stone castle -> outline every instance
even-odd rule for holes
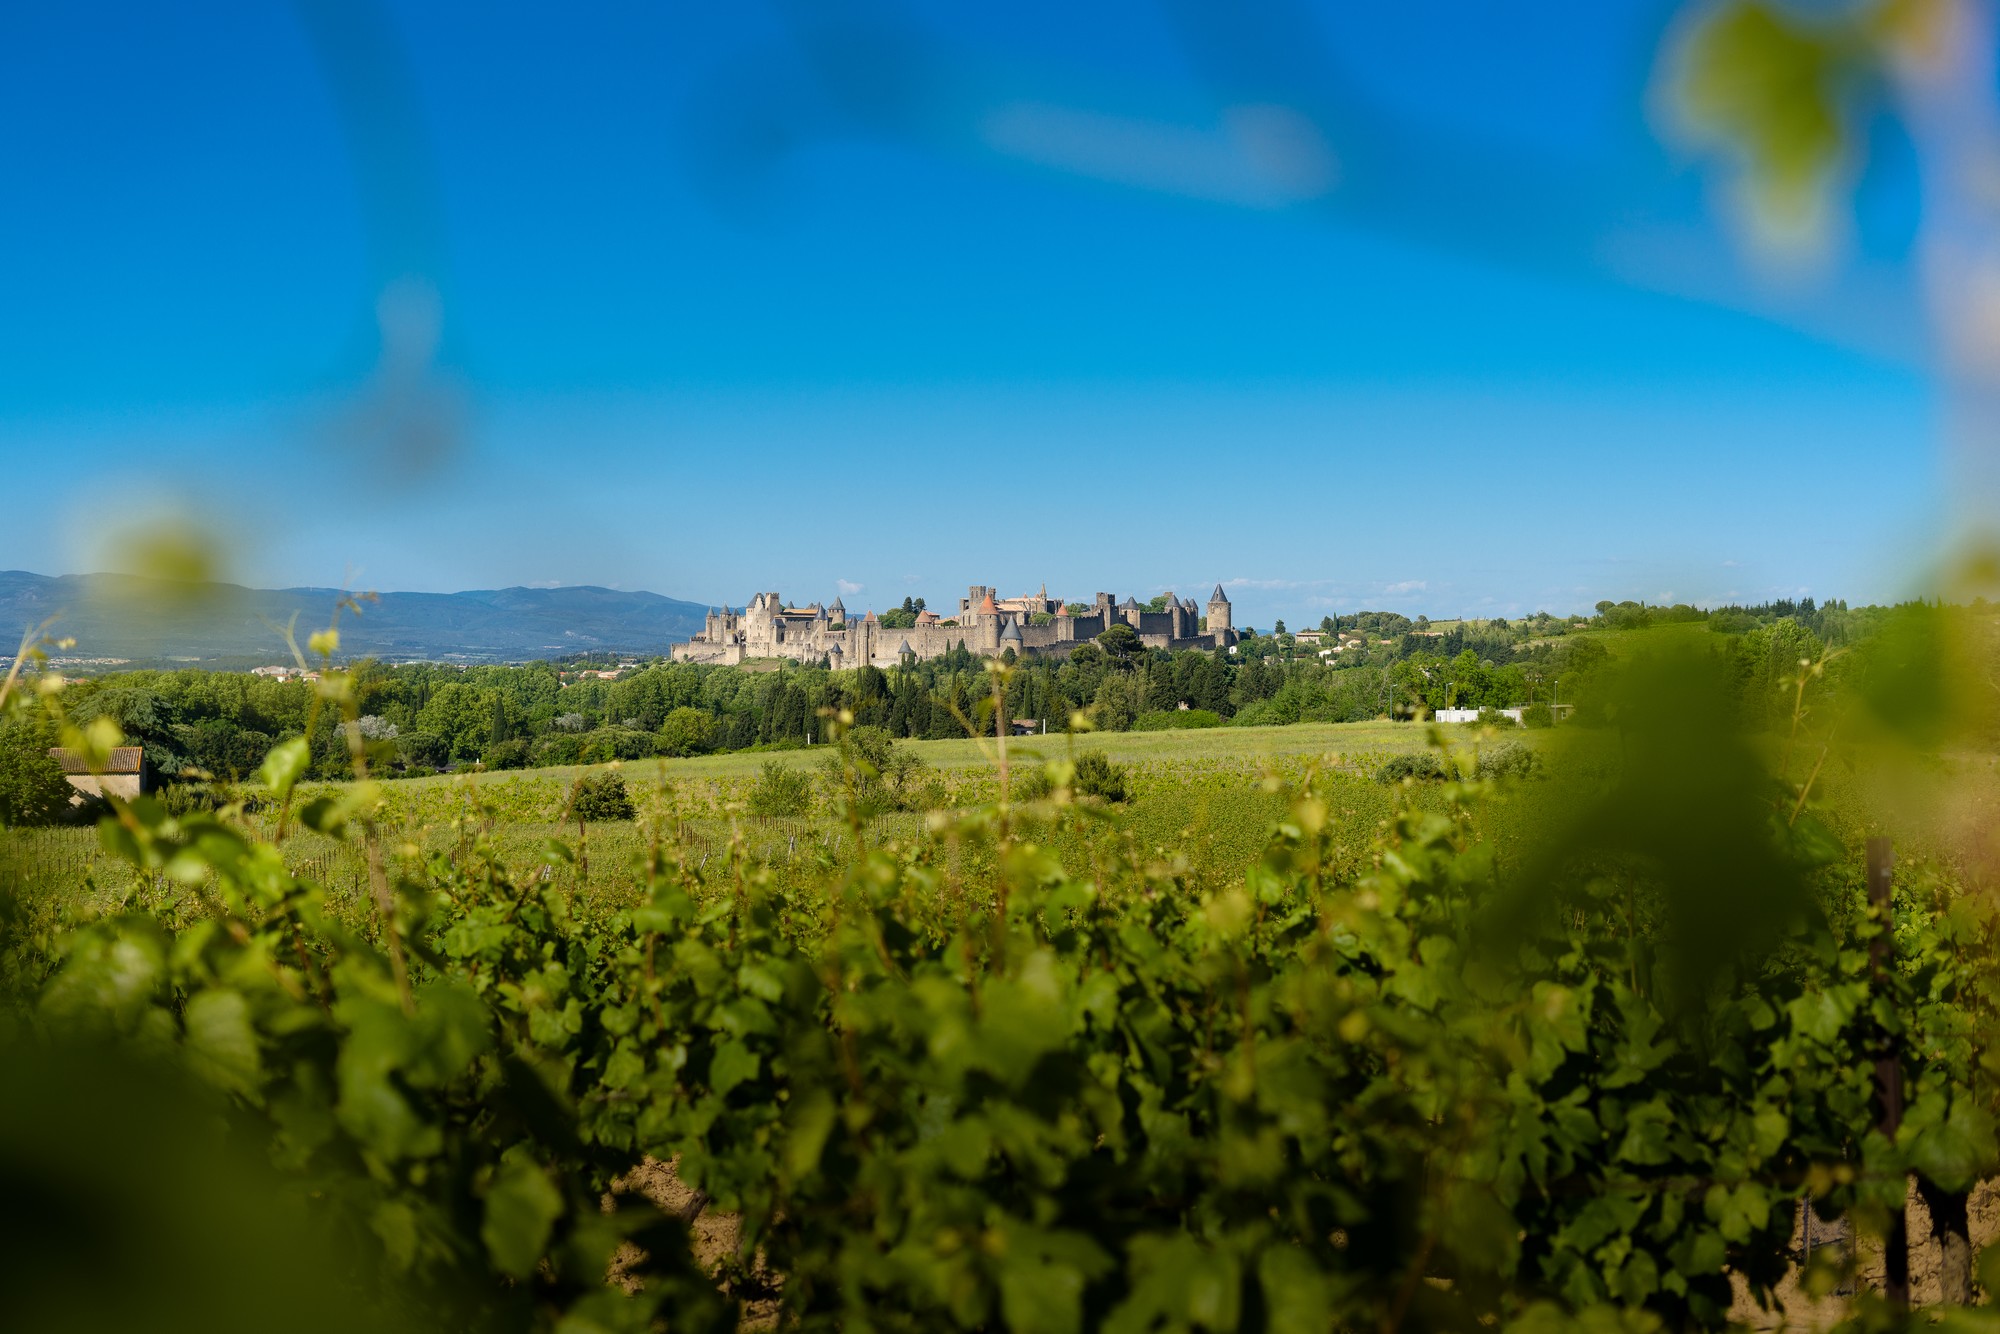
[[[829,605],[787,606],[777,592],[758,593],[743,610],[710,610],[701,633],[672,649],[674,660],[731,665],[754,659],[787,659],[815,664],[824,658],[832,667],[893,667],[908,659],[938,658],[961,645],[976,656],[997,657],[1011,649],[1018,655],[1064,656],[1118,624],[1130,625],[1144,646],[1171,649],[1224,649],[1237,643],[1228,599],[1218,583],[1207,604],[1205,625],[1194,601],[1166,593],[1164,611],[1150,611],[1130,597],[1119,603],[1110,593],[1098,593],[1084,611],[1070,612],[1062,600],[1048,597],[1045,586],[1038,595],[1002,599],[988,586],[972,585],[954,617],[942,617],[928,609],[917,614],[915,627],[885,627],[874,611],[852,620],[838,597]]]

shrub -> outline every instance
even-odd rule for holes
[[[524,739],[512,739],[491,744],[484,751],[481,758],[483,765],[490,770],[522,769],[528,764],[530,755],[530,743]]]
[[[1555,719],[1551,708],[1548,704],[1536,703],[1525,708],[1522,718],[1523,725],[1529,728],[1545,728],[1553,726]]]
[[[1223,725],[1224,720],[1217,712],[1204,709],[1152,710],[1139,715],[1132,721],[1131,731],[1151,731],[1210,728]]]
[[[1129,772],[1125,767],[1114,764],[1102,752],[1088,751],[1077,757],[1071,777],[1071,790],[1078,797],[1092,797],[1108,803],[1120,803],[1129,800]],[[1048,798],[1056,789],[1056,775],[1065,766],[1053,764],[1048,766],[1032,765],[1019,770],[1012,784],[1012,798],[1018,801],[1036,801]]]
[[[1287,717],[1281,706],[1270,700],[1261,700],[1239,709],[1229,721],[1229,725],[1239,727],[1276,725],[1298,721],[1293,717]]]
[[[1125,802],[1132,799],[1130,788],[1131,773],[1121,764],[1112,764],[1100,750],[1087,750],[1078,756],[1070,778],[1070,791],[1079,796],[1093,796],[1102,802]],[[1056,774],[1062,773],[1063,764],[1027,764],[1014,773],[1014,789],[1011,794],[1017,802],[1041,802],[1056,791]]]
[[[761,767],[759,776],[749,795],[748,804],[752,815],[768,818],[804,816],[809,813],[812,805],[812,783],[809,775],[801,769],[776,761],[766,761]]]
[[[1122,803],[1129,799],[1129,772],[1125,767],[1113,763],[1102,752],[1093,750],[1082,753],[1075,762],[1074,790],[1080,796],[1094,797],[1108,803]]]
[[[1541,769],[1540,756],[1520,742],[1507,742],[1488,749],[1481,754],[1477,762],[1475,776],[1481,779],[1499,779],[1503,778],[1522,779],[1539,776]]]
[[[574,734],[554,733],[541,737],[532,744],[531,763],[536,766],[568,765],[578,763],[583,748],[582,739]]]
[[[568,810],[570,819],[582,822],[622,821],[634,818],[635,808],[622,777],[615,772],[583,775],[572,790]]]
[[[1511,728],[1519,726],[1515,719],[1495,708],[1490,708],[1481,709],[1476,725],[1500,728]]]
[[[1055,786],[1048,767],[1036,764],[1016,769],[1012,775],[1010,796],[1013,801],[1040,801],[1050,796]]]
[[[1451,776],[1444,763],[1434,754],[1427,751],[1394,756],[1385,763],[1376,774],[1377,781],[1388,784],[1409,780],[1424,782],[1431,781],[1445,781]]]
[[[848,781],[846,771],[850,764],[854,771],[855,795],[864,806],[877,810],[929,810],[942,802],[942,786],[937,780],[925,778],[927,766],[912,748],[897,744],[887,730],[866,724],[849,730],[841,740],[839,753],[828,760],[826,774],[829,789],[837,801],[845,797]]]
[[[157,795],[167,813],[178,818],[198,813],[213,813],[226,803],[224,794],[211,784],[204,782],[176,782],[165,786]]]
[[[630,728],[613,726],[599,728],[583,737],[578,753],[578,761],[587,764],[605,763],[614,760],[637,760],[657,754],[657,745],[653,734]]]
[[[1708,627],[1712,633],[1731,634],[1743,634],[1758,627],[1755,618],[1744,612],[1725,610],[1719,610],[1709,614]]]
[[[396,738],[396,748],[406,766],[437,770],[449,761],[450,756],[448,742],[439,734],[427,731],[416,731],[402,734]]]

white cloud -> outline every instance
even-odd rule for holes
[[[841,596],[849,596],[861,593],[866,588],[863,584],[845,579],[836,579],[836,587]]]
[[[1730,569],[1739,568],[1740,562],[1733,560],[1726,560],[1720,563],[1722,568]]]
[[[1265,591],[1286,590],[1309,586],[1307,581],[1272,579],[1252,579],[1240,577],[1221,581],[1224,587],[1230,589],[1245,589]]]
[[[1383,592],[1388,595],[1403,595],[1427,590],[1428,582],[1424,580],[1410,580],[1389,584],[1384,587]]]
[[[1275,208],[1324,196],[1335,187],[1340,173],[1337,161],[1312,121],[1286,107],[1265,105],[1227,107],[1216,124],[1198,125],[1145,120],[1044,103],[1020,102],[997,107],[980,124],[981,136],[996,151],[1050,167],[1130,186],[1251,207]]]
[[[528,582],[525,586],[532,589],[553,589],[563,587],[562,581],[556,580],[541,580]]]
[[[1327,588],[1333,581],[1328,580],[1266,579],[1254,579],[1243,577],[1220,580],[1225,589],[1246,589],[1258,591],[1272,591]],[[1209,582],[1206,580],[1193,580],[1188,585]]]

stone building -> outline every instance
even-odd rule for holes
[[[68,783],[75,790],[70,801],[75,805],[91,797],[115,796],[128,800],[137,799],[149,785],[142,746],[121,746],[109,751],[101,767],[94,770],[85,754],[63,747],[51,748],[48,753],[60,766]]]
[[[777,592],[758,593],[743,610],[710,610],[700,634],[673,649],[674,660],[734,665],[753,659],[826,660],[832,667],[895,666],[907,657],[922,660],[940,657],[961,645],[976,656],[998,656],[1010,649],[1019,655],[1063,656],[1120,623],[1131,626],[1145,646],[1171,649],[1224,648],[1236,644],[1228,599],[1218,583],[1204,610],[1168,592],[1163,611],[1149,611],[1129,596],[1120,603],[1111,593],[1099,593],[1077,613],[1043,591],[1031,597],[1001,599],[990,586],[971,586],[955,618],[943,619],[928,611],[918,616],[915,627],[885,628],[872,610],[852,620],[838,597],[830,605],[787,606]]]

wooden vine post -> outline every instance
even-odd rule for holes
[[[1867,883],[1870,902],[1878,911],[1880,929],[1870,946],[1872,977],[1879,996],[1893,966],[1892,887],[1894,856],[1889,838],[1875,837],[1866,841]],[[1875,1079],[1881,1112],[1879,1127],[1885,1138],[1894,1143],[1903,1115],[1900,1043],[1894,1035],[1885,1034],[1875,1064]],[[1884,1240],[1884,1298],[1893,1310],[1905,1311],[1909,1306],[1909,1250],[1905,1210],[1893,1210]]]

